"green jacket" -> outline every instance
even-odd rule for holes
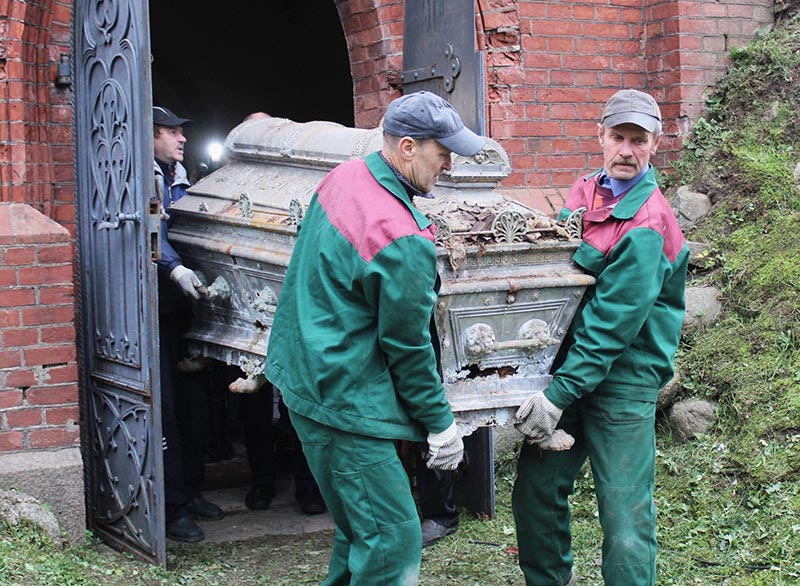
[[[656,401],[659,389],[673,377],[673,360],[679,341],[685,306],[685,284],[688,261],[688,247],[672,210],[657,186],[653,167],[650,171],[613,205],[591,210],[596,190],[604,190],[597,181],[599,171],[577,181],[570,191],[560,218],[581,207],[589,209],[583,216],[583,241],[572,258],[576,263],[596,278],[596,284],[587,291],[562,348],[559,365],[545,394],[555,405],[563,409],[586,393],[596,392],[637,400]]]
[[[282,392],[288,408],[320,423],[351,432],[388,439],[424,440],[428,432],[443,432],[454,420],[439,377],[429,328],[438,292],[434,226],[415,208],[401,183],[376,152],[362,160],[347,161],[330,172],[318,186],[303,220],[285,278],[270,335],[265,375]]]

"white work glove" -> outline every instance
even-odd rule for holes
[[[204,288],[201,282],[193,271],[182,265],[177,265],[170,274],[170,279],[177,284],[183,293],[195,299],[199,299],[200,295]]]
[[[552,435],[563,411],[556,406],[541,392],[535,392],[522,404],[516,413],[516,419],[515,428],[526,437],[529,443],[538,443]]]
[[[231,392],[239,394],[251,394],[257,392],[267,381],[263,374],[258,374],[256,375],[251,375],[246,378],[238,378],[234,381],[230,383],[228,387]]]
[[[441,432],[437,433],[429,433],[427,438],[428,448],[428,454],[426,465],[429,469],[450,470],[456,470],[463,457],[464,448],[461,435],[454,421],[448,428]]]

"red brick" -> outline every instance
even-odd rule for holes
[[[64,384],[66,385],[44,386],[31,387],[25,391],[25,398],[28,405],[51,405],[77,403],[78,399],[78,391],[77,384]]]
[[[69,244],[62,244],[64,245],[49,246],[40,248],[38,252],[38,260],[40,264],[72,263],[74,257],[73,254],[73,247]]]
[[[33,346],[39,344],[39,330],[36,328],[25,328],[23,329],[14,329],[0,330],[0,338],[2,341],[0,347],[7,348],[17,348],[27,346]]]
[[[14,286],[18,284],[17,277],[17,269],[8,269],[0,268],[0,287]]]
[[[37,384],[37,379],[35,374],[32,369],[18,368],[7,373],[5,384],[7,388],[14,389],[26,389]]]
[[[69,324],[64,326],[44,327],[41,328],[41,342],[45,344],[75,343],[75,328]]]
[[[40,306],[21,310],[22,324],[28,326],[32,325],[55,324],[65,324],[72,323],[74,316],[74,310],[72,306],[58,306],[54,307],[44,306]]]
[[[23,350],[25,366],[62,364],[75,361],[76,355],[76,350],[74,345],[64,345],[29,348]]]
[[[6,416],[9,427],[13,429],[25,428],[42,425],[42,408],[23,408],[21,409],[13,409],[6,411]]]
[[[34,247],[11,247],[4,250],[3,260],[4,260],[3,264],[9,266],[34,264],[36,256],[35,255],[36,251]]]
[[[67,283],[72,282],[72,276],[73,274],[71,265],[58,265],[60,266],[20,268],[19,273],[19,285],[32,284],[36,285],[41,284],[50,284]]]
[[[15,288],[13,289],[5,289],[2,295],[0,295],[0,307],[4,307],[8,308],[17,307],[31,306],[36,304],[36,299],[35,290],[32,288]]]
[[[45,409],[45,421],[47,425],[65,425],[69,423],[78,423],[80,418],[78,405],[73,406],[57,407]]]
[[[22,351],[17,349],[18,350],[0,350],[0,369],[9,368],[14,368],[20,366],[22,363]]]
[[[21,406],[23,402],[23,394],[21,390],[4,390],[0,391],[0,410],[3,410],[15,407]]]
[[[46,368],[45,371],[47,383],[53,385],[70,384],[75,383],[78,379],[77,364],[69,364],[67,365],[57,366]]]
[[[575,4],[572,9],[572,18],[579,20],[589,20],[593,21],[599,18],[595,7],[591,6],[581,5]]]
[[[0,432],[0,452],[20,450],[23,448],[23,433],[19,431],[10,431],[8,432]]]
[[[35,429],[27,432],[27,440],[29,448],[51,448],[74,445],[79,443],[80,438],[79,429],[69,430],[60,427],[56,428]]]
[[[39,303],[42,305],[53,305],[72,304],[74,300],[74,291],[73,287],[70,283],[69,285],[62,285],[42,286],[39,290]]]

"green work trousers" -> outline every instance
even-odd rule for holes
[[[655,584],[656,518],[653,495],[655,470],[655,404],[593,393],[577,401],[564,412],[558,426],[575,437],[576,441],[571,450],[560,452],[540,450],[537,446],[525,444],[520,455],[512,502],[516,525],[520,565],[528,586],[564,586],[570,578],[573,564],[568,496],[573,493],[575,480],[586,458],[590,460],[603,535],[602,560],[602,575],[607,586],[646,586]]]
[[[301,441],[307,461],[336,526],[333,549],[324,586],[415,586],[418,582],[421,559],[421,527],[407,474],[399,458],[394,441],[359,435],[325,426],[290,410],[290,419]]]

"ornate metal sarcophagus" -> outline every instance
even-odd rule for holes
[[[435,199],[415,199],[415,204],[435,223],[441,288],[435,316],[440,337],[445,390],[458,419],[468,431],[483,425],[508,423],[525,396],[548,385],[550,368],[583,293],[594,280],[575,267],[570,259],[579,241],[579,217],[561,227],[544,215],[500,194],[496,186],[510,171],[507,154],[491,139],[482,152],[472,158],[454,156],[454,169],[435,186]],[[187,334],[192,353],[239,365],[248,376],[260,372],[266,353],[272,320],[298,227],[316,186],[331,168],[348,159],[363,156],[381,148],[382,129],[358,130],[327,122],[296,123],[279,117],[248,121],[232,130],[225,141],[230,162],[198,182],[171,210],[175,220],[169,238],[188,266],[196,270],[206,282],[208,295],[196,303],[193,325]]]

